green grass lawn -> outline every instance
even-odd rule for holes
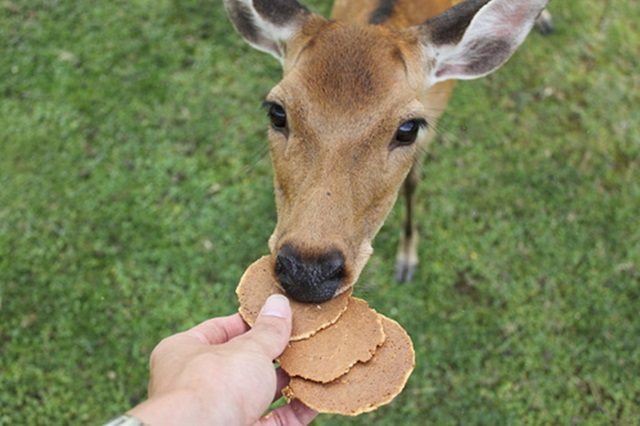
[[[103,0],[5,0],[0,4],[0,425],[101,424],[145,397],[148,355],[160,338],[210,318],[237,310],[234,289],[245,267],[267,251],[266,243],[275,223],[270,164],[266,147],[266,117],[259,104],[281,74],[275,60],[248,47],[230,27],[219,0]],[[375,252],[354,292],[379,311],[398,320],[412,336],[417,352],[417,367],[404,392],[389,406],[354,419],[321,415],[315,424],[558,425],[634,425],[640,420],[640,35],[640,1],[552,1],[558,31],[548,38],[533,34],[508,65],[486,79],[459,84],[425,167],[418,208],[421,237],[421,267],[413,284],[395,285],[392,273],[402,211],[396,207],[376,240]],[[309,5],[326,15],[330,2],[315,0]]]

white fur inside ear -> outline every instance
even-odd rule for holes
[[[262,19],[259,15],[255,14],[255,22],[260,29],[261,37],[264,39],[272,41],[271,47],[263,47],[257,44],[251,44],[256,48],[271,54],[272,55],[281,62],[284,62],[284,58],[286,53],[285,48],[286,43],[297,29],[297,25],[290,24],[283,26],[277,26],[269,22]]]
[[[262,17],[255,8],[252,0],[225,0],[225,6],[230,17],[235,27],[244,37],[246,41],[256,49],[263,51],[272,55],[281,62],[284,62],[285,48],[287,42],[298,28],[300,24],[299,19],[291,19],[282,23],[274,23]]]
[[[428,46],[427,53],[430,57],[435,59],[436,66],[431,70],[432,78],[434,83],[445,80],[454,79],[473,79],[489,74],[506,62],[525,39],[533,26],[536,19],[549,0],[494,0],[481,8],[473,18],[462,38],[457,44],[434,46]]]

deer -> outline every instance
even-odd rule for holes
[[[269,118],[268,141],[272,163],[277,222],[268,242],[274,276],[287,295],[300,302],[323,303],[346,291],[354,285],[373,251],[372,243],[401,192],[404,197],[405,212],[395,267],[396,277],[400,282],[412,280],[418,264],[418,234],[414,219],[415,194],[420,180],[420,167],[457,80],[468,80],[483,77],[501,67],[523,42],[547,5],[547,0],[335,0],[329,20],[313,12],[296,0],[224,0],[225,9],[235,29],[254,48],[270,54],[281,62],[283,79],[268,93],[263,104]]]

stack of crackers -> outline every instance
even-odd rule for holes
[[[318,412],[353,416],[374,410],[389,402],[401,392],[415,365],[415,355],[410,337],[398,323],[378,313],[369,307],[366,301],[352,297],[351,289],[322,304],[310,304],[291,301],[293,315],[292,334],[289,344],[277,361],[282,369],[291,377],[290,383],[283,390],[283,394],[288,400],[297,399]],[[270,256],[264,256],[249,267],[243,276],[236,291],[240,304],[239,312],[245,321],[252,326],[267,298],[272,294],[284,294],[274,275]]]

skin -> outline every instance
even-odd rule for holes
[[[316,412],[295,400],[264,415],[270,404],[281,395],[281,389],[289,382],[287,377],[281,370],[273,368],[273,360],[286,348],[291,332],[291,312],[288,299],[281,295],[274,295],[268,299],[251,330],[238,314],[208,320],[187,331],[173,335],[160,342],[152,352],[150,366],[149,399],[130,410],[128,414],[154,426],[183,425],[255,425],[307,425],[317,416]]]

